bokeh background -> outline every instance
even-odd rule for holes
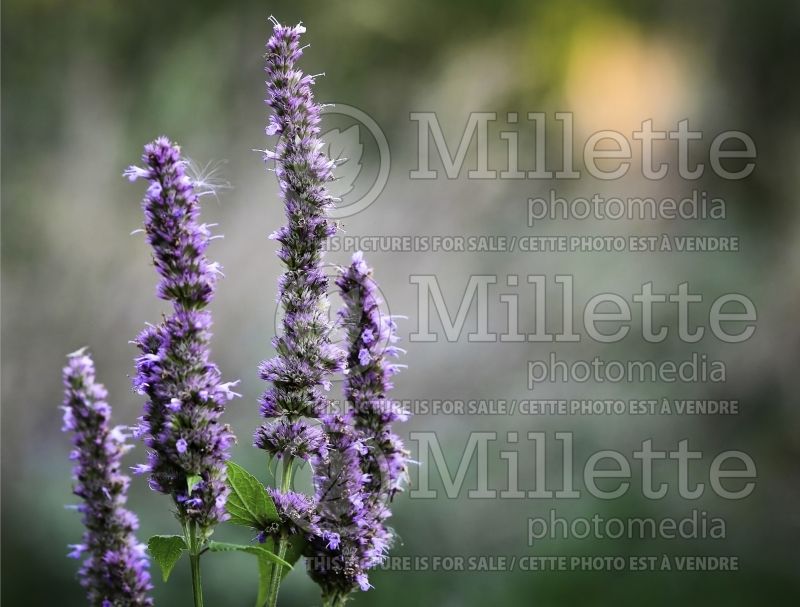
[[[660,448],[673,448],[683,437],[709,454],[741,448],[757,461],[759,480],[753,496],[737,503],[720,500],[642,502],[635,491],[616,501],[469,500],[474,464],[460,498],[427,500],[398,499],[394,523],[403,540],[393,555],[718,554],[740,556],[738,573],[483,573],[381,571],[371,576],[376,589],[355,598],[354,605],[720,605],[792,604],[800,589],[797,547],[800,541],[798,374],[800,343],[800,217],[797,210],[800,101],[796,59],[800,4],[781,0],[579,2],[574,0],[281,2],[5,0],[2,7],[2,599],[7,606],[85,604],[65,544],[76,542],[82,530],[71,503],[67,438],[60,433],[60,371],[66,353],[89,344],[120,423],[133,423],[143,403],[130,389],[134,348],[127,342],[165,309],[153,296],[156,280],[142,236],[128,235],[140,225],[141,186],[120,177],[146,141],[165,132],[200,164],[222,160],[218,176],[234,186],[205,201],[203,215],[226,236],[209,253],[227,269],[214,304],[214,355],[227,378],[241,378],[244,397],[231,405],[228,419],[240,438],[234,456],[252,470],[266,470],[261,456],[249,444],[257,423],[258,362],[271,355],[278,263],[267,235],[283,222],[276,184],[255,149],[265,148],[262,55],[270,15],[308,25],[305,71],[328,74],[316,87],[318,99],[355,105],[380,123],[392,148],[389,184],[374,205],[343,222],[347,234],[709,234],[741,236],[739,254],[447,254],[382,252],[369,255],[392,312],[409,316],[400,326],[404,338],[416,329],[418,302],[411,274],[436,274],[452,310],[471,275],[574,274],[578,301],[609,289],[628,296],[649,280],[665,291],[686,280],[709,299],[727,292],[745,292],[759,307],[758,332],[735,348],[708,339],[693,347],[673,341],[646,346],[632,339],[608,348],[587,340],[578,345],[469,343],[464,334],[457,342],[407,343],[409,369],[396,380],[399,399],[527,398],[526,361],[557,351],[562,358],[682,358],[695,350],[728,363],[726,385],[555,385],[536,388],[538,397],[652,397],[737,398],[742,412],[734,417],[518,417],[416,416],[401,431],[436,430],[453,470],[471,430],[574,431],[577,461],[604,447],[629,453],[648,437]],[[466,179],[409,180],[416,163],[417,128],[408,113],[435,110],[453,147],[471,111],[496,111],[502,116],[491,132],[492,168],[505,168],[505,144],[498,135],[504,112],[546,111],[555,134],[553,112],[575,111],[577,141],[602,128],[627,133],[650,117],[658,128],[673,129],[680,118],[711,135],[732,128],[750,133],[758,147],[757,170],[745,181],[723,182],[707,172],[696,184],[679,181],[674,170],[662,182],[645,182],[633,169],[626,179],[605,185],[588,177],[575,182]],[[526,199],[554,188],[567,197],[596,192],[684,196],[696,187],[727,199],[726,222],[541,222],[526,228]],[[543,541],[527,547],[526,518],[545,514],[553,506],[566,516],[682,516],[695,507],[727,520],[725,541]],[[243,605],[253,601],[255,568],[249,557],[225,554],[204,560],[207,605]],[[129,504],[141,516],[141,537],[175,531],[166,500],[135,480]],[[188,606],[188,568],[181,563],[167,585],[154,581],[157,605]],[[282,590],[282,605],[319,605],[316,589],[301,572],[293,572]],[[503,488],[504,467],[495,450],[490,475],[495,488]],[[495,298],[490,309],[494,330],[503,331],[505,309]],[[532,298],[521,307],[524,329],[533,327]],[[522,478],[531,479],[533,457],[521,456]],[[220,530],[220,537],[242,539],[241,530]],[[131,465],[144,456],[140,445],[129,457]],[[341,264],[348,255],[337,251],[329,260]],[[554,458],[547,471],[558,475],[560,463]],[[365,168],[376,161],[366,145]],[[710,137],[697,148],[702,162]],[[475,167],[472,146],[465,167]]]

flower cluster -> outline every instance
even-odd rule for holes
[[[394,537],[384,521],[391,515],[388,505],[397,491],[401,490],[406,475],[408,455],[400,440],[391,430],[391,422],[406,419],[407,415],[385,396],[392,387],[390,379],[402,366],[388,362],[387,357],[395,357],[403,351],[395,345],[398,339],[394,319],[382,314],[380,307],[382,302],[361,252],[354,255],[351,265],[342,271],[336,282],[345,304],[340,315],[348,336],[348,372],[345,383],[345,397],[351,409],[346,416],[331,417],[326,424],[332,456],[315,474],[315,483],[321,516],[320,527],[337,535],[337,542],[325,542],[323,537],[315,540],[314,558],[309,560],[309,573],[321,587],[325,597],[334,605],[357,587],[364,591],[370,587],[367,572],[381,563]]]
[[[323,270],[324,245],[338,230],[329,215],[334,199],[328,191],[335,164],[324,152],[320,134],[321,109],[311,93],[315,79],[295,67],[303,53],[301,25],[286,27],[273,20],[274,28],[266,52],[267,104],[272,111],[265,133],[279,136],[274,150],[265,152],[265,159],[274,164],[287,223],[270,236],[279,243],[278,257],[286,267],[277,284],[283,322],[272,342],[276,356],[260,364],[259,376],[270,385],[258,401],[264,421],[252,436],[254,445],[282,463],[280,485],[266,490],[279,516],[273,518],[238,516],[236,522],[261,527],[257,539],[280,558],[292,561],[305,554],[309,574],[321,588],[325,605],[340,607],[356,589],[370,589],[369,572],[382,563],[395,536],[387,524],[390,503],[407,478],[408,453],[390,426],[408,415],[387,398],[393,375],[403,366],[389,361],[400,354],[394,319],[381,313],[382,300],[360,252],[335,280],[345,305],[336,322],[329,319],[328,278]],[[145,146],[141,166],[131,166],[123,173],[130,181],[145,180],[148,185],[142,204],[145,233],[159,277],[157,295],[172,307],[158,324],[148,324],[133,342],[138,348],[133,388],[147,399],[135,433],[148,447],[148,462],[133,469],[148,476],[152,490],[171,496],[184,532],[185,549],[189,552],[195,605],[203,605],[199,557],[215,547],[208,540],[215,525],[228,518],[228,492],[226,465],[235,436],[221,418],[238,382],[224,382],[210,355],[211,315],[208,310],[222,269],[206,257],[212,226],[200,222],[199,196],[215,191],[211,176],[190,178],[179,147],[163,136]],[[75,493],[85,501],[78,507],[87,530],[82,543],[74,546],[71,556],[87,555],[80,571],[92,607],[150,607],[150,581],[144,547],[136,542],[137,518],[124,507],[129,478],[119,473],[128,435],[120,428],[110,428],[105,388],[96,382],[92,360],[81,351],[71,355],[64,370],[65,398],[64,429],[74,433]],[[232,475],[231,482],[240,506],[252,514],[264,507],[264,495],[248,474]],[[332,413],[328,396],[332,375],[344,372],[347,412]],[[311,466],[313,495],[292,491],[294,463]],[[283,570],[277,565],[269,570],[266,604],[276,606]],[[154,558],[167,569],[176,541],[150,543]],[[332,333],[344,326],[349,349],[345,352],[333,343]],[[253,552],[250,545],[228,547]]]
[[[260,378],[273,384],[260,399],[260,413],[268,420],[255,433],[254,444],[276,458],[300,459],[311,462],[324,460],[327,453],[326,437],[319,427],[319,421],[329,407],[325,392],[330,386],[330,375],[342,370],[344,354],[330,342],[331,323],[328,317],[327,279],[321,267],[325,240],[336,232],[336,225],[326,215],[333,201],[325,185],[333,179],[332,171],[334,163],[325,156],[319,136],[320,108],[314,101],[311,88],[314,79],[294,67],[301,55],[300,36],[305,30],[302,26],[284,27],[276,22],[273,34],[267,44],[266,62],[267,82],[267,104],[273,110],[266,134],[279,135],[276,150],[266,153],[266,159],[274,162],[288,223],[270,236],[280,243],[279,257],[287,267],[278,284],[279,299],[283,312],[282,329],[273,342],[277,355],[260,366]],[[277,492],[276,501],[281,504],[282,497]]]
[[[330,454],[327,460],[316,465],[314,471],[315,498],[319,514],[319,531],[311,537],[307,563],[309,575],[321,588],[326,604],[336,605],[347,597],[356,586],[365,591],[370,587],[366,571],[382,560],[383,552],[381,546],[376,549],[374,531],[380,532],[368,506],[369,497],[365,491],[370,477],[362,470],[362,462],[367,450],[354,429],[352,417],[348,414],[336,414],[326,417],[325,425],[330,447]]]
[[[393,387],[391,378],[405,366],[389,361],[405,351],[395,345],[398,341],[395,319],[381,311],[382,299],[361,251],[353,255],[351,264],[341,272],[336,282],[344,303],[340,316],[348,335],[348,373],[345,379],[344,391],[345,399],[352,406],[355,426],[364,442],[369,446],[369,453],[365,460],[367,472],[371,479],[367,490],[376,504],[387,503],[402,489],[407,476],[408,454],[401,441],[391,430],[391,424],[396,421],[405,421],[409,416],[398,404],[386,396]]]
[[[199,223],[199,201],[192,180],[187,176],[179,148],[163,136],[145,146],[142,158],[145,168],[131,167],[124,173],[132,181],[142,177],[150,183],[143,201],[145,234],[154,254],[154,263],[161,278],[157,295],[173,304],[172,313],[159,324],[147,327],[135,341],[140,350],[133,387],[148,398],[139,430],[150,450],[148,465],[139,467],[138,472],[149,472],[151,488],[174,497],[181,520],[196,523],[204,534],[226,516],[225,505],[228,491],[225,481],[225,462],[235,439],[228,426],[221,423],[220,418],[228,401],[238,394],[232,391],[233,383],[221,383],[219,368],[209,359],[211,315],[206,308],[211,301],[220,271],[218,264],[209,262],[205,255],[211,236],[208,225]]]
[[[282,530],[290,538],[299,537],[303,539],[315,536],[321,533],[318,525],[319,521],[319,516],[317,512],[317,505],[314,499],[302,493],[289,490],[284,492],[274,488],[268,488],[267,491],[273,501],[281,521],[280,525],[274,525],[271,529],[262,530],[257,537],[258,541],[262,543]]]
[[[95,607],[140,607],[153,605],[148,593],[151,587],[144,547],[135,538],[138,521],[134,514],[125,508],[129,478],[120,473],[121,458],[130,449],[122,428],[110,426],[111,409],[106,401],[107,393],[103,385],[96,382],[93,360],[81,350],[68,356],[68,364],[63,368],[64,398],[64,430],[73,433],[73,450],[70,457],[75,463],[73,474],[75,480],[74,493],[84,501],[77,508],[81,513],[86,530],[81,544],[72,546],[71,556],[79,558],[86,553],[79,575],[81,584],[87,591],[89,604]]]

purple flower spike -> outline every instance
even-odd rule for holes
[[[391,514],[388,505],[396,493],[401,490],[407,475],[408,455],[400,440],[391,430],[392,421],[407,419],[407,414],[396,404],[386,399],[391,387],[391,378],[401,367],[388,361],[387,356],[395,357],[402,351],[394,345],[398,340],[394,321],[380,311],[381,300],[369,269],[360,252],[354,255],[351,265],[342,271],[336,282],[345,304],[340,316],[348,336],[348,369],[344,390],[350,409],[347,416],[332,416],[325,421],[331,455],[328,461],[315,467],[315,484],[320,513],[319,528],[338,537],[332,546],[323,533],[312,541],[314,556],[308,562],[312,578],[321,586],[323,595],[330,604],[341,604],[354,589],[369,590],[368,571],[382,563],[394,537],[385,522]]]
[[[151,586],[144,546],[137,542],[135,535],[138,524],[136,516],[124,507],[130,478],[120,474],[121,458],[131,448],[126,442],[127,436],[121,427],[110,427],[111,408],[106,401],[107,393],[103,385],[96,382],[93,360],[81,350],[69,355],[67,366],[63,368],[64,396],[64,430],[73,433],[73,450],[70,458],[76,463],[73,469],[74,493],[84,501],[78,508],[86,528],[81,544],[72,546],[70,556],[76,558],[86,555],[79,573],[80,583],[86,590],[89,603],[92,607],[121,606],[139,607],[153,605],[152,599],[148,595]]]
[[[405,351],[396,346],[398,339],[394,320],[379,309],[382,303],[370,269],[365,262],[361,252],[355,252],[350,265],[342,271],[336,281],[345,305],[339,314],[348,335],[349,348],[348,361],[349,372],[345,379],[344,390],[345,398],[352,407],[355,427],[371,450],[367,460],[367,472],[371,477],[369,493],[388,503],[402,489],[407,476],[408,455],[399,438],[391,432],[391,424],[396,421],[405,421],[409,416],[399,404],[387,398],[387,394],[393,387],[392,378],[404,366],[390,362],[389,358],[395,358]]]
[[[336,225],[326,215],[333,202],[325,184],[332,180],[333,162],[324,155],[319,137],[320,108],[314,101],[311,88],[314,79],[295,68],[295,64],[302,54],[300,35],[306,30],[302,26],[284,27],[275,22],[274,32],[267,44],[266,63],[267,83],[267,104],[273,111],[266,133],[280,135],[275,151],[267,153],[267,160],[273,160],[288,223],[271,236],[281,244],[278,255],[287,268],[279,282],[279,299],[283,310],[282,331],[272,342],[278,354],[261,365],[260,376],[272,385],[261,398],[261,414],[270,421],[256,431],[254,445],[277,457],[291,456],[310,461],[325,455],[324,436],[316,423],[329,407],[325,391],[330,384],[330,375],[343,369],[344,353],[330,343],[331,323],[328,317],[327,280],[322,270],[323,247],[326,239],[335,233]]]
[[[227,495],[225,462],[235,438],[228,427],[220,419],[229,400],[239,395],[230,389],[236,383],[222,383],[219,369],[210,359],[211,316],[206,308],[212,299],[220,267],[206,258],[205,253],[211,237],[208,226],[199,223],[199,203],[193,182],[186,174],[179,148],[162,136],[146,146],[142,158],[145,168],[132,167],[124,174],[132,180],[145,179],[150,182],[143,203],[146,238],[153,249],[155,266],[161,278],[157,295],[173,303],[173,313],[158,325],[147,327],[135,341],[141,352],[136,361],[137,371],[133,387],[148,398],[139,431],[150,450],[148,467],[151,488],[172,496],[182,520],[196,523],[204,534],[227,517],[225,506]]]

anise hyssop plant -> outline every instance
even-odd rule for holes
[[[119,471],[130,433],[143,440],[148,460],[132,468],[148,479],[151,490],[168,496],[181,533],[150,536],[146,550],[160,567],[164,582],[185,552],[189,559],[194,607],[202,607],[201,555],[238,550],[255,556],[258,565],[257,606],[277,606],[280,583],[303,556],[309,577],[319,586],[324,605],[340,607],[357,592],[372,588],[368,573],[383,563],[396,535],[387,524],[390,503],[405,484],[409,455],[391,425],[408,417],[389,397],[392,376],[403,366],[391,361],[400,354],[395,319],[387,314],[371,271],[360,252],[330,280],[325,271],[324,248],[338,227],[329,214],[336,202],[326,187],[334,178],[336,163],[325,155],[320,133],[321,111],[311,91],[316,79],[300,71],[302,25],[285,27],[273,19],[274,30],[266,45],[266,102],[271,111],[265,134],[278,139],[264,157],[276,176],[287,223],[270,237],[279,244],[278,257],[285,267],[277,285],[281,319],[278,334],[272,338],[273,356],[260,365],[257,375],[269,384],[258,403],[264,422],[253,434],[253,446],[267,453],[265,468],[276,481],[269,488],[229,457],[236,438],[223,418],[237,382],[224,381],[211,356],[211,304],[222,268],[207,258],[212,228],[200,220],[200,198],[214,191],[205,180],[194,176],[180,146],[163,136],[146,145],[140,163],[123,173],[130,181],[143,180],[148,184],[142,203],[145,235],[159,279],[156,295],[169,304],[160,322],[148,324],[136,339],[134,391],[145,397],[144,411],[132,432],[111,425],[105,389],[95,381],[94,363],[82,350],[71,355],[64,370],[65,429],[73,433],[74,491],[84,501],[78,506],[86,529],[82,543],[74,546],[71,556],[86,556],[79,574],[90,605],[99,607],[152,606],[147,553],[134,536],[138,519],[124,507],[130,479]],[[221,522],[250,528],[250,541],[238,544],[216,542],[211,537]],[[343,409],[335,411],[329,394],[337,376],[343,378]],[[295,487],[295,470],[304,465],[311,468],[311,485],[304,490]],[[331,281],[342,303],[337,314],[331,315]]]

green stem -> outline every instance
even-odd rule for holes
[[[267,603],[267,607],[276,607],[279,587],[282,579],[283,567],[275,563],[272,568]],[[285,493],[290,490],[293,471],[293,456],[287,454],[283,463],[281,485],[281,492]],[[278,544],[278,548],[277,555],[284,560],[288,547],[288,539],[285,534],[282,534]]]
[[[190,555],[194,602],[195,607],[203,607],[203,599],[201,582],[200,563],[200,554]]]
[[[288,454],[285,459],[284,466],[282,472],[282,476],[281,489],[282,493],[286,493],[290,490],[293,471],[293,463],[294,457]]]
[[[196,527],[195,523],[188,523],[185,527],[185,532],[187,536],[187,543],[189,547],[189,551],[191,572],[194,603],[194,607],[203,607],[203,599],[201,579],[200,558],[201,547],[198,540]]]
[[[342,594],[335,592],[331,594],[323,597],[323,607],[343,607],[347,602],[349,598],[349,594]]]

